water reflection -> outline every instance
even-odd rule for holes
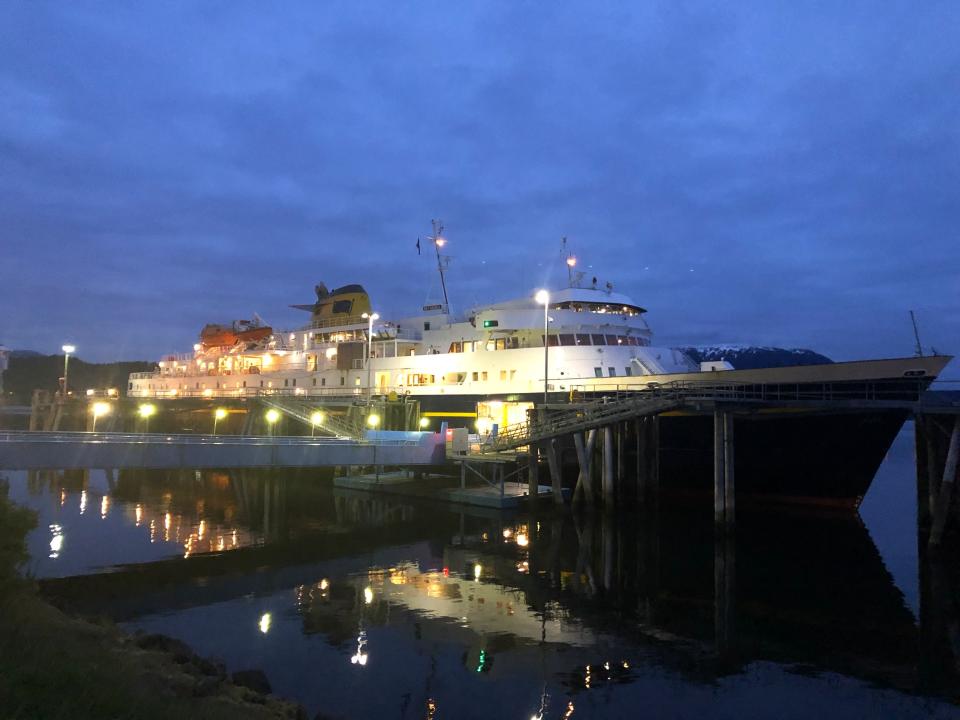
[[[103,494],[60,475],[44,491],[66,508],[89,492],[97,528],[118,521],[139,532],[130,543],[169,542],[180,549],[149,563],[114,567],[112,573],[46,580],[43,589],[79,608],[180,637],[234,667],[261,665],[277,691],[346,716],[390,715],[464,717],[500,714],[508,698],[516,717],[565,718],[633,713],[641,698],[655,697],[668,714],[698,713],[696,697],[719,701],[744,683],[771,704],[778,693],[851,693],[871,707],[887,698],[885,687],[958,699],[955,668],[930,656],[945,657],[956,616],[949,571],[932,579],[921,614],[935,615],[919,628],[865,528],[855,519],[743,516],[734,538],[714,538],[710,515],[685,514],[477,516],[334,489],[321,478],[264,473],[119,473]],[[49,555],[65,550],[64,527],[49,525]],[[305,679],[305,668],[321,668],[326,679],[323,694]],[[915,714],[909,700],[898,700],[897,710]]]

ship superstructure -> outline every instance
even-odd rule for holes
[[[544,335],[544,306],[531,296],[475,308],[459,316],[446,312],[447,305],[428,307],[420,315],[388,321],[374,314],[368,293],[358,284],[329,290],[322,284],[316,287],[317,302],[293,307],[311,312],[311,320],[298,330],[274,333],[256,341],[227,344],[196,343],[193,353],[163,357],[156,372],[131,374],[127,394],[136,397],[245,397],[266,394],[285,394],[312,397],[347,395],[366,396],[395,394],[418,396],[425,411],[440,414],[454,403],[459,411],[474,410],[478,399],[505,399],[520,404],[515,415],[524,414],[534,396],[543,397],[545,342],[549,361],[548,392],[562,393],[624,378],[696,372],[700,368],[680,351],[654,345],[644,310],[630,298],[611,289],[569,287],[549,294]]]

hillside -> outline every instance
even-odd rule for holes
[[[825,356],[807,349],[789,349],[770,347],[727,345],[715,346],[685,347],[679,348],[697,362],[719,360],[725,360],[738,369],[750,369],[822,364],[834,362]]]
[[[11,354],[8,368],[3,377],[5,401],[14,404],[29,404],[34,389],[44,389],[52,392],[57,390],[59,378],[63,375],[63,355],[41,355],[25,351],[18,351]],[[89,363],[71,356],[69,363],[69,384],[72,391],[81,393],[90,388],[102,389],[117,388],[121,395],[125,393],[128,375],[132,372],[145,372],[155,369],[155,363],[140,361],[126,361],[110,363]]]

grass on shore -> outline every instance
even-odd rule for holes
[[[222,671],[212,671],[213,664],[184,652],[178,654],[141,647],[137,639],[107,624],[97,624],[69,617],[40,598],[32,582],[18,575],[27,558],[25,536],[35,524],[34,514],[9,502],[5,483],[0,478],[0,720],[17,720],[33,718],[73,720],[112,718],[155,720],[174,718],[197,718],[213,720],[235,720],[302,717],[296,706],[237,687],[224,678]]]

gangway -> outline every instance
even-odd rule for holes
[[[257,398],[264,406],[274,409],[309,426],[315,427],[339,438],[361,438],[364,431],[362,427],[348,421],[344,421],[318,406],[298,400],[294,397],[275,395],[262,395]],[[316,422],[318,411],[322,413],[320,422]]]

